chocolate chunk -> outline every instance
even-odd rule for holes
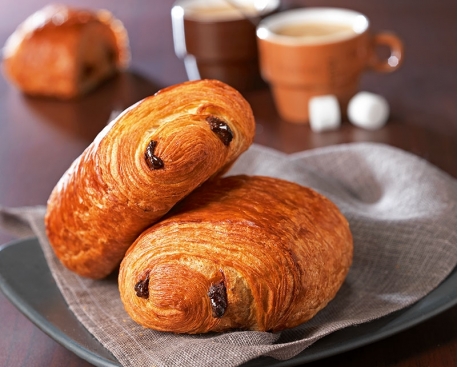
[[[82,74],[84,78],[89,78],[93,76],[96,70],[96,68],[95,66],[91,64],[85,63],[83,66],[82,70]]]
[[[223,143],[224,145],[228,146],[232,140],[233,138],[233,134],[229,126],[224,121],[219,118],[215,116],[209,116],[205,119],[209,124],[211,129],[219,138]]]
[[[212,316],[216,318],[221,318],[224,314],[226,310],[227,306],[227,297],[226,288],[224,283],[224,279],[217,283],[211,285],[207,294],[210,299],[212,310]]]
[[[146,162],[147,163],[149,168],[152,170],[162,169],[164,166],[164,164],[162,160],[154,154],[155,149],[157,145],[157,141],[155,141],[151,140],[147,147],[145,154],[145,158]]]
[[[138,282],[136,284],[134,288],[137,296],[143,298],[148,299],[149,295],[149,273],[147,273],[145,279],[141,280]]]
[[[106,51],[106,55],[108,63],[111,64],[115,64],[117,59],[117,53],[114,49],[110,48],[109,47]]]

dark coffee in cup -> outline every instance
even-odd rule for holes
[[[256,35],[256,27],[257,21],[261,16],[271,13],[278,7],[280,1],[266,0],[263,9],[257,9],[254,2],[241,2],[234,6],[233,1],[217,0],[178,0],[172,10],[172,18],[175,52],[184,61],[188,79],[218,79],[230,85],[239,90],[249,90],[263,84],[259,69]]]

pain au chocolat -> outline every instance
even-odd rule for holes
[[[92,90],[119,71],[127,67],[130,57],[127,32],[120,20],[114,18],[111,13],[106,10],[93,11],[73,8],[66,5],[55,4],[47,6],[28,17],[15,31],[8,39],[3,50],[3,70],[8,79],[26,94],[52,97],[60,99],[71,99],[82,95]]]
[[[175,204],[208,179],[225,172],[253,140],[255,128],[254,118],[248,102],[234,89],[221,82],[213,80],[202,80],[184,83],[164,89],[130,107],[106,127],[75,161],[56,185],[49,198],[45,220],[47,236],[57,256],[66,267],[81,275],[92,278],[104,278],[118,266],[128,248],[141,232],[168,212]]]
[[[118,281],[122,301],[127,312],[136,322],[148,328],[178,333],[203,333],[211,331],[243,330],[276,331],[296,326],[310,319],[334,297],[343,283],[352,262],[353,242],[348,222],[336,206],[319,193],[291,182],[265,177],[233,176],[207,182],[182,201],[162,220],[141,234],[126,254],[121,264]]]

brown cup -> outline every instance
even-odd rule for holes
[[[202,79],[218,79],[240,90],[254,89],[263,83],[259,70],[256,35],[256,27],[261,16],[271,13],[279,4],[278,0],[265,1],[266,6],[261,9],[256,9],[249,1],[235,3],[234,0],[178,0],[172,9],[172,21],[175,52],[178,57],[183,59],[189,80]]]
[[[399,68],[403,54],[403,44],[397,36],[388,32],[372,34],[369,29],[369,20],[362,14],[351,10],[335,8],[301,8],[287,11],[266,17],[259,25],[257,29],[258,46],[262,76],[270,85],[278,112],[282,119],[295,123],[308,123],[308,105],[311,97],[332,94],[338,98],[342,111],[346,111],[349,100],[358,90],[361,74],[368,69],[380,72],[392,72]],[[388,46],[391,55],[386,59],[380,59],[376,52],[377,46]]]

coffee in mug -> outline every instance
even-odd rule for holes
[[[341,108],[344,112],[351,97],[356,94],[362,73],[367,69],[383,72],[391,72],[398,69],[402,61],[403,47],[401,40],[392,33],[371,33],[368,18],[362,14],[352,10],[336,8],[305,8],[286,11],[266,17],[258,26],[257,33],[261,72],[262,76],[270,85],[279,114],[286,121],[297,123],[308,123],[308,104],[311,97],[323,95],[335,95],[338,99]],[[381,45],[389,46],[390,52],[389,58],[381,59],[377,56],[376,48]]]
[[[304,24],[294,24],[281,27],[274,32],[279,35],[293,37],[300,37],[305,42],[322,42],[328,40],[338,39],[341,37],[356,35],[352,27],[346,24],[337,24],[315,23],[306,23]]]
[[[245,90],[255,88],[263,83],[260,75],[256,36],[256,27],[261,17],[272,13],[279,5],[279,0],[177,0],[171,11],[175,52],[178,57],[183,59],[189,80],[202,79],[218,79],[240,90]]]

